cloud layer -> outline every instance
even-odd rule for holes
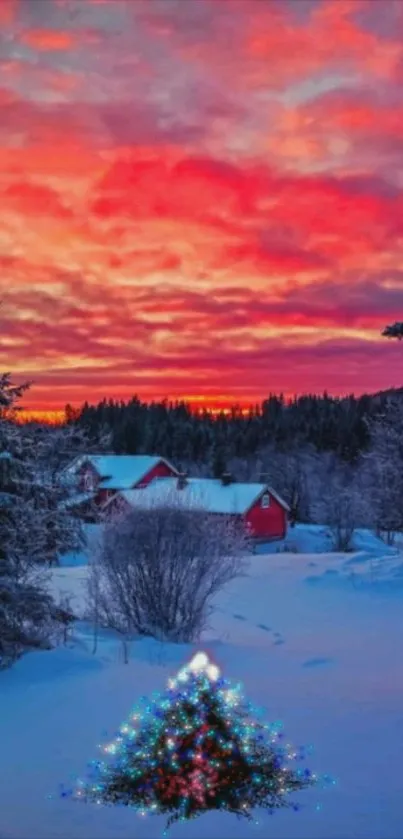
[[[213,401],[256,402],[273,390],[289,394],[326,389],[334,393],[369,391],[402,383],[402,349],[379,338],[384,325],[403,316],[403,5],[395,0],[268,0],[199,0],[187,3],[169,0],[2,0],[0,56],[0,244],[1,326],[0,367],[36,383],[25,403],[37,408],[52,408],[111,395],[122,399],[136,392],[144,398],[204,397]]]

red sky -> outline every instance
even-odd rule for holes
[[[1,309],[0,368],[36,383],[23,403],[32,408],[56,408],[104,397],[192,397],[247,402],[264,398],[270,391],[356,393],[403,384],[403,347],[379,337],[385,324],[403,318],[403,7],[401,0],[70,0],[0,0],[0,261]]]

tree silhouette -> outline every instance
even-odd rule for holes
[[[403,322],[395,322],[394,324],[388,325],[385,328],[382,333],[382,336],[390,338],[397,338],[399,341],[403,339]]]

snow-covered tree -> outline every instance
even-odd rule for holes
[[[349,468],[339,466],[328,479],[323,479],[320,494],[314,505],[314,515],[315,521],[328,526],[333,535],[333,549],[339,551],[346,551],[351,550],[353,537],[356,529],[366,523],[367,507],[366,500],[363,496],[361,483],[356,472]]]
[[[104,436],[96,442],[90,439],[84,429],[73,424],[55,426],[33,423],[18,425],[12,422],[3,422],[0,428],[0,447],[13,463],[13,471],[16,479],[16,470],[23,474],[18,482],[14,478],[14,519],[20,522],[17,530],[13,524],[12,531],[23,554],[34,554],[34,560],[49,565],[56,564],[60,555],[70,551],[78,550],[84,546],[84,534],[81,521],[74,513],[71,503],[78,492],[75,482],[64,468],[78,455],[90,452],[108,450],[109,438]],[[31,538],[35,532],[36,539]]]
[[[47,590],[46,565],[50,565],[55,560],[62,545],[76,544],[76,525],[68,514],[60,509],[58,489],[44,478],[44,474],[35,465],[35,449],[29,427],[13,423],[13,411],[21,390],[12,386],[8,377],[1,377],[0,382],[1,402],[7,405],[7,410],[0,417],[0,667],[7,666],[26,650],[50,645],[56,631],[59,620],[68,618],[67,609],[57,607]]]
[[[60,425],[46,425],[38,423],[31,423],[25,426],[25,430],[27,442],[31,447],[36,474],[46,482],[62,484],[67,489],[66,477],[63,471],[78,455],[106,453],[111,452],[111,434],[100,429],[96,437],[90,436],[86,428],[72,422],[68,422]]]
[[[60,554],[66,551],[77,549],[84,543],[80,520],[73,516],[64,502],[70,497],[74,489],[64,484],[53,470],[51,459],[41,455],[41,449],[36,436],[30,427],[3,421],[0,425],[0,485],[5,504],[0,532],[4,551],[27,560],[49,566],[56,563]]]
[[[334,462],[334,457],[328,453],[319,454],[313,447],[300,447],[294,446],[284,451],[270,445],[263,450],[259,459],[259,468],[253,477],[254,480],[264,479],[275,488],[290,506],[290,522],[307,522],[312,521],[315,504],[321,493],[321,477],[330,467],[330,461]]]
[[[371,443],[370,450],[361,457],[361,468],[363,476],[364,491],[371,511],[371,524],[379,535],[385,536],[388,542],[393,542],[394,532],[403,530],[403,399],[391,399],[388,404],[386,410],[375,420],[369,423],[369,428]]]

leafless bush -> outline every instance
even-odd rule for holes
[[[70,638],[73,625],[75,620],[75,616],[71,604],[71,595],[65,593],[60,595],[58,602],[54,604],[53,611],[53,619],[57,622],[58,634],[57,640],[60,640],[65,646],[67,644]]]
[[[333,550],[345,552],[352,549],[353,536],[357,528],[365,525],[367,513],[366,504],[361,484],[357,476],[348,476],[340,472],[334,475],[330,484],[323,486],[322,497],[315,506],[315,513],[317,521],[327,525],[333,534]]]
[[[226,584],[244,572],[245,556],[249,551],[249,543],[242,523],[227,517],[207,515],[199,509],[186,509],[174,503],[168,507],[136,509],[105,524],[101,544],[89,567],[88,594],[89,611],[95,626],[95,648],[98,626],[113,628],[124,636],[147,635],[163,640],[186,642],[196,639],[206,625],[214,597]]]
[[[272,444],[261,449],[260,456],[255,463],[255,471],[248,475],[247,480],[264,480],[272,484],[288,504],[290,508],[290,522],[291,526],[296,522],[311,522],[314,517],[314,507],[321,494],[320,487],[322,478],[333,466],[334,457],[328,453],[319,454],[313,447],[296,445],[286,451],[277,448]]]

